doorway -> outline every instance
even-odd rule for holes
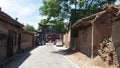
[[[13,56],[13,31],[9,30],[8,29],[8,34],[7,47],[7,56],[8,58],[12,56]]]
[[[21,50],[21,34],[19,32],[18,37],[18,52],[22,51]]]

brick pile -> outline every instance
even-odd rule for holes
[[[118,65],[117,54],[115,52],[115,47],[114,49],[113,44],[111,38],[105,38],[101,44],[100,45],[100,49],[98,51],[99,54],[103,60],[104,61],[108,63],[109,65],[113,65],[118,66],[119,64]]]

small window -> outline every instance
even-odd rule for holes
[[[73,31],[73,37],[78,37],[78,31],[79,30],[75,29]]]
[[[102,25],[104,22],[101,22]]]

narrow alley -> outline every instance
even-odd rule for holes
[[[81,68],[79,66],[74,63],[66,57],[63,55],[58,53],[58,49],[56,49],[54,45],[51,43],[47,43],[47,44],[43,46],[39,46],[31,51],[30,52],[26,52],[22,57],[18,58],[17,59],[13,61],[4,68]]]

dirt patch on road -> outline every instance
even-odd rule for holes
[[[118,68],[113,65],[110,66],[103,61],[100,56],[98,56],[93,59],[90,58],[83,54],[79,52],[77,52],[72,54],[66,55],[66,56],[74,62],[83,68]]]
[[[84,54],[83,54],[80,52],[72,50],[74,51],[70,50],[66,49],[68,48],[62,47],[55,47],[58,49],[58,53],[61,54],[65,55],[67,57],[72,61],[77,64],[82,68],[118,68],[114,65],[108,65],[108,63],[104,61],[103,60],[101,57],[102,56],[97,56],[94,58],[93,59],[89,57]]]

